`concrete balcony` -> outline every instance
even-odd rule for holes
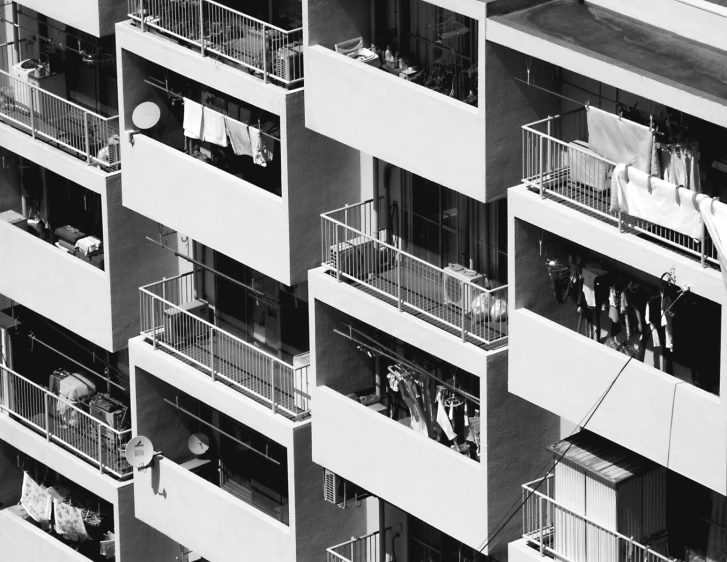
[[[0,383],[3,389],[0,393],[2,412],[8,415],[8,419],[27,427],[45,438],[47,442],[63,449],[97,468],[101,474],[107,474],[118,480],[125,480],[131,476],[131,469],[123,455],[125,445],[131,437],[131,430],[120,431],[113,428],[85,412],[75,405],[67,404],[46,388],[38,385],[14,371],[0,367]]]
[[[128,303],[136,300],[139,286],[165,274],[172,265],[172,259],[164,252],[143,241],[143,235],[158,234],[155,224],[121,206],[121,176],[117,173],[103,179],[101,193],[104,249],[104,270],[100,269],[5,221],[0,221],[0,256],[4,264],[3,274],[0,278],[0,293],[110,351],[117,351],[126,347],[128,339],[138,331],[138,309]]]
[[[584,5],[561,0],[527,5],[521,10],[507,2],[495,2],[488,13],[487,40],[587,77],[722,126],[727,126],[727,81],[722,74],[715,74],[712,69],[724,67],[727,60],[727,46],[723,31],[726,21],[722,10],[703,10],[704,6],[718,8],[714,3],[676,0],[630,3],[625,0],[598,0]]]
[[[619,378],[588,423],[590,430],[722,494],[727,490],[727,482],[724,476],[727,465],[727,434],[722,399],[638,361],[631,361],[621,373]],[[512,333],[510,343],[509,391],[545,409],[574,423],[582,421],[624,367],[626,356],[524,309],[518,309],[511,316]],[[707,433],[698,428],[711,427]]]
[[[320,272],[312,272],[310,284],[314,373],[316,377],[313,399],[315,414],[312,418],[314,462],[378,497],[473,548],[481,546],[482,538],[502,515],[502,506],[511,504],[515,473],[528,474],[547,458],[547,454],[541,444],[558,435],[556,417],[506,393],[508,352],[504,348],[489,352],[455,341],[450,345],[439,331],[425,323],[417,327],[418,321]],[[420,358],[423,364],[438,364],[437,376],[444,380],[456,372],[458,403],[468,415],[480,445],[475,452],[470,445],[473,435],[465,430],[456,435],[457,451],[450,448],[448,439],[438,439],[434,421],[427,430],[415,431],[405,410],[397,406],[395,399],[383,385],[372,404],[365,405],[352,397],[368,396],[377,383],[377,374],[386,383],[387,364],[395,363],[397,354]],[[437,475],[448,474],[451,499],[447,510],[440,510],[428,494],[421,493]],[[515,535],[515,526],[511,525],[490,546],[489,552],[499,552]],[[377,331],[380,335],[379,342],[390,342],[390,338],[400,339],[396,348],[365,338]],[[381,355],[374,360],[360,349],[370,349],[375,357],[378,349]],[[423,381],[431,381],[423,371],[417,371]],[[348,292],[338,291],[337,287],[348,287]]]
[[[182,7],[173,0],[151,0],[144,5],[137,0],[128,0],[128,15],[141,31],[153,30],[192,49],[203,56],[209,55],[250,70],[266,83],[270,82],[288,88],[302,87],[303,83],[302,27],[284,29],[209,0],[202,0],[194,6]]]
[[[123,94],[122,130],[132,130],[131,115],[138,104],[153,98],[162,110],[162,120],[174,122],[168,98],[145,84],[148,65],[160,65],[207,88],[223,92],[232,103],[250,104],[274,116],[279,120],[280,174],[273,185],[257,185],[171,147],[184,139],[181,124],[176,122],[178,135],[170,137],[171,126],[166,128],[167,137],[163,143],[141,133],[136,135],[132,146],[126,133],[122,135],[122,147],[128,157],[123,169],[124,205],[287,285],[305,281],[309,269],[315,266],[320,243],[318,217],[322,211],[350,202],[360,175],[360,159],[355,151],[306,129],[304,121],[304,99],[302,90],[290,91],[264,82],[241,70],[198,55],[158,34],[145,33],[127,24],[119,24],[117,35],[118,58],[122,61],[121,79]],[[258,244],[239,244],[242,239],[265,241]]]
[[[310,415],[309,396],[308,366],[294,367],[230,333],[224,329],[204,320],[212,316],[202,303],[194,298],[194,276],[190,273],[149,285],[141,288],[141,333],[156,354],[168,354],[171,361],[185,363],[194,367],[200,376],[209,377],[213,383],[220,383],[235,390],[241,395],[290,420],[299,421]]]
[[[347,525],[356,518],[323,501],[321,468],[311,462],[311,421],[294,422],[280,415],[272,415],[269,409],[200,374],[192,367],[159,350],[155,351],[139,338],[130,342],[135,431],[149,437],[164,450],[146,471],[136,471],[134,476],[135,514],[136,518],[207,559],[217,561],[259,560],[268,557],[283,561],[311,559],[320,554],[321,540],[331,543],[345,539]],[[187,446],[190,434],[186,421],[199,421],[198,427],[215,445],[206,456],[194,457]],[[173,423],[181,416],[182,423]]]
[[[136,517],[142,521],[207,559],[217,562],[239,561],[244,552],[243,560],[258,560],[272,557],[276,560],[293,562],[296,555],[296,541],[292,528],[272,518],[180,465],[168,459],[157,458],[148,470],[136,473],[134,481]]]
[[[114,24],[127,18],[127,11],[123,1],[111,0],[76,0],[66,6],[52,0],[20,0],[19,4],[41,13],[48,17],[88,33],[96,37],[101,37],[114,33]]]

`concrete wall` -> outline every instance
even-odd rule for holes
[[[358,151],[336,141],[312,131],[305,126],[305,102],[303,91],[298,91],[286,96],[286,109],[283,120],[283,153],[286,159],[287,179],[287,203],[289,227],[290,273],[292,285],[307,280],[307,272],[320,264],[321,257],[320,234],[321,213],[360,201],[360,160]]]
[[[292,492],[293,517],[295,521],[296,562],[318,562],[324,558],[326,548],[348,540],[353,536],[361,536],[369,532],[366,523],[367,508],[365,504],[361,506],[350,505],[344,510],[333,504],[323,501],[323,468],[312,461],[311,423],[295,429],[294,438],[294,449],[295,453],[292,474],[294,485]]]
[[[334,2],[327,0],[303,0],[304,31],[304,45],[320,45],[332,50],[335,43],[360,36],[364,39],[364,43],[368,46],[371,40],[371,9],[369,3],[356,0],[341,0]],[[309,78],[307,66],[306,68],[306,87]]]
[[[704,0],[642,0],[635,2],[628,0],[589,0],[588,3],[621,13],[627,16],[667,30],[671,32],[699,42],[706,43],[714,47],[727,51],[727,36],[724,32],[727,22],[727,8]]]
[[[481,408],[486,414],[486,430],[482,430],[481,438],[487,448],[488,532],[494,532],[511,514],[512,506],[522,498],[521,485],[543,475],[545,466],[549,466],[553,455],[545,448],[560,438],[560,421],[556,415],[508,392],[509,359],[511,355],[510,350],[493,355],[488,361],[488,376],[486,380],[486,407]],[[509,542],[522,536],[522,518],[516,515],[488,545],[487,551],[501,560]],[[481,532],[481,542],[485,541],[485,533]]]
[[[526,80],[528,67],[531,81],[554,92],[558,89],[555,80],[555,67],[496,44],[487,42],[485,49],[486,58],[485,63],[484,96],[487,143],[486,148],[487,200],[505,196],[508,188],[520,182],[522,173],[522,126],[540,119],[544,116],[558,114],[559,98],[514,80],[514,76]]]
[[[49,17],[65,24],[79,29],[97,37],[104,36],[113,33],[114,24],[127,18],[127,4],[125,0],[74,0],[70,2],[58,2],[54,0],[22,0],[19,4],[39,12]]]
[[[106,254],[105,267],[109,277],[110,291],[112,352],[123,349],[128,345],[128,339],[139,333],[139,287],[178,274],[177,259],[173,254],[158,247],[144,237],[159,238],[158,225],[151,220],[130,210],[122,205],[121,175],[117,175],[109,179],[107,191],[103,194],[103,219]]]
[[[109,274],[6,222],[0,222],[0,261],[3,265],[3,273],[0,277],[0,293],[30,308],[88,340],[108,350],[113,350],[114,346],[111,330],[111,311],[109,287]]]
[[[481,201],[491,198],[486,189],[485,176],[485,136],[484,107],[476,108],[336,53],[320,45],[307,47],[306,56],[306,126],[319,133]],[[484,76],[484,37],[481,39],[480,76]],[[482,36],[484,26],[479,27]]]
[[[31,523],[4,509],[0,514],[0,549],[4,560],[30,562],[89,562],[88,558],[74,550],[52,535],[36,527]]]
[[[487,460],[485,455],[480,463],[455,452],[399,423],[388,418],[325,386],[317,386],[313,395],[315,410],[313,422],[313,461],[325,467],[457,539],[475,548],[479,546],[485,536],[488,523]],[[441,494],[447,494],[446,509],[442,509],[442,502],[434,500]],[[433,483],[440,475],[443,479],[441,485]]]
[[[136,518],[134,511],[134,486],[130,483],[119,489],[118,502],[114,507],[116,546],[116,562],[135,562],[146,560],[164,562],[177,560],[181,552],[180,545],[159,531]]]
[[[135,516],[206,559],[216,562],[255,562],[266,559],[293,562],[295,558],[295,543],[291,529],[214,485],[209,483],[168,459],[157,457],[147,471],[134,473]]]

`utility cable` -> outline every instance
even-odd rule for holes
[[[488,545],[492,543],[529,500],[542,484],[552,473],[556,467],[562,460],[571,448],[574,443],[569,443],[568,447],[558,456],[552,466],[522,501],[516,500],[511,507],[500,520],[496,529],[491,535],[490,534],[477,551],[481,553]],[[639,350],[635,349],[629,356],[627,360],[613,380],[592,407],[587,411],[585,415],[570,434],[568,438],[572,437],[576,432],[585,428],[605,400],[607,396],[629,364]],[[660,318],[664,317],[689,289],[685,287],[677,297],[661,314]],[[514,511],[505,519],[508,513],[514,509]]]

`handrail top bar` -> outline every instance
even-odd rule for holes
[[[325,217],[330,214],[343,211],[349,210],[366,205],[370,203],[373,203],[373,199],[367,199],[367,200],[360,202],[352,204],[336,209],[328,211],[321,213],[320,217]]]
[[[619,164],[601,156],[587,151],[587,149],[575,144],[567,143],[550,135],[545,132],[530,129],[528,125],[524,125],[520,127],[526,131],[545,138],[566,147],[570,150],[574,150],[582,153],[590,157],[603,162],[609,165],[616,167]]]
[[[333,546],[327,548],[327,551],[331,551],[333,549],[339,548],[359,541],[365,539],[375,536],[379,534],[379,530],[374,531],[374,532],[361,536],[357,538],[353,538],[349,540]],[[388,527],[384,530],[390,530],[392,527]],[[336,552],[332,554],[337,554]]]
[[[53,97],[90,115],[102,120],[107,121],[119,118],[119,115],[104,117],[77,104],[59,96],[30,84],[26,84],[30,87],[38,90],[44,94]],[[25,84],[25,83],[12,76],[7,71],[0,70],[0,74]]]
[[[555,120],[560,118],[562,116],[559,114],[557,115],[549,116],[546,118],[524,125],[523,127],[530,127],[550,121]]]
[[[130,431],[130,429],[121,431],[117,430],[103,421],[96,418],[85,412],[63,397],[55,395],[45,388],[37,384],[16,372],[15,371],[4,366],[0,366],[0,371],[4,370],[18,377],[30,385],[41,391],[43,393],[53,397],[87,417],[99,425],[104,426],[120,436],[123,433]]]
[[[152,293],[145,287],[140,287],[140,291],[159,301],[164,303],[180,312],[192,317],[197,321],[221,333],[225,336],[260,354],[281,365],[290,369],[294,372],[297,370],[290,364],[272,355],[266,351],[254,346],[232,334],[183,309],[178,305],[176,305]]]
[[[326,220],[337,225],[345,228],[352,232],[364,237],[396,252],[401,254],[405,254],[407,258],[433,269],[440,271],[444,274],[444,269],[435,266],[402,250],[383,241],[378,240],[372,236],[355,229],[325,215],[320,215]],[[477,285],[470,281],[461,279],[460,281],[482,291],[482,292],[491,293],[501,290],[508,287],[507,284],[491,289],[487,289],[478,285]],[[346,243],[344,241],[340,243]]]
[[[215,0],[203,0],[208,4],[216,6],[230,12],[244,17],[250,20],[252,20],[265,26],[279,31],[286,34],[291,33],[302,30],[302,27],[297,28],[287,31],[272,24],[268,23],[239,11],[214,1]]]
[[[141,286],[139,289],[147,289],[150,287],[169,281],[177,280],[185,277],[194,275],[194,271],[188,271],[190,272],[181,273],[177,275],[171,277],[167,277],[157,281],[155,281],[146,285]]]
[[[556,506],[572,514],[586,522],[607,532],[624,541],[631,543],[636,547],[646,550],[653,554],[657,557],[666,562],[670,562],[670,559],[662,555],[646,546],[639,543],[626,536],[607,528],[603,525],[598,523],[586,516],[582,515],[551,498],[534,489],[530,488],[525,484],[521,486],[533,495],[544,499]]]

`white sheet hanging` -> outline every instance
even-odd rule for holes
[[[616,163],[629,164],[646,173],[651,172],[653,133],[650,128],[594,107],[589,107],[587,112],[588,138],[589,148],[602,156]]]
[[[203,135],[203,109],[202,105],[186,98],[184,98],[184,114],[183,123],[184,135],[189,138],[196,139],[201,139]]]
[[[725,287],[727,288],[727,248],[727,205],[724,204],[705,195],[699,195],[699,205],[702,217],[706,228],[716,250]]]
[[[27,472],[24,472],[20,503],[33,520],[41,524],[50,522],[52,504],[50,494],[39,485],[29,476]]]
[[[204,107],[203,112],[204,129],[203,136],[203,140],[219,146],[228,147],[227,131],[223,114],[208,107]]]
[[[632,167],[628,167],[620,163],[615,169],[612,176],[611,203],[611,212],[621,211],[633,217],[640,218],[699,240],[702,233],[702,220],[700,211],[695,207],[693,199],[695,193],[655,177],[650,178],[651,191],[649,191],[649,175]]]

